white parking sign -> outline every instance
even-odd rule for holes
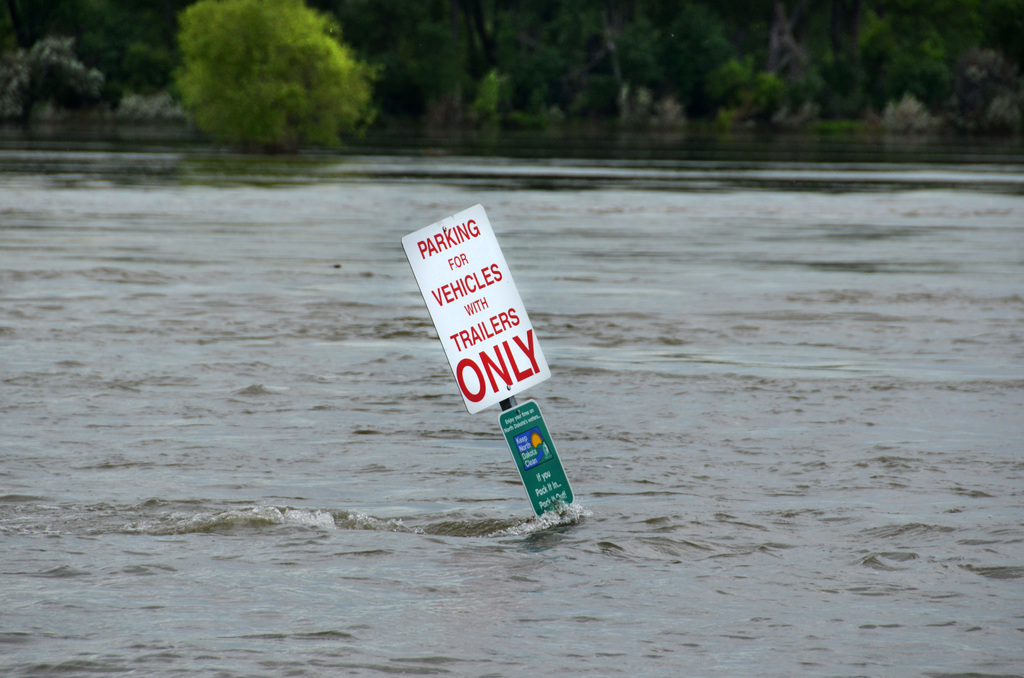
[[[403,237],[403,246],[469,412],[476,413],[548,379],[550,372],[517,289],[483,207],[478,205]]]

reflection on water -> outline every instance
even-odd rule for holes
[[[918,140],[903,138],[836,138],[804,135],[758,136],[522,134],[413,137],[380,133],[353,140],[338,152],[312,152],[296,156],[253,156],[233,154],[185,140],[171,143],[155,141],[141,152],[138,140],[97,140],[84,144],[43,138],[29,139],[8,130],[7,139],[0,138],[0,172],[67,182],[105,180],[129,184],[152,182],[210,183],[220,181],[261,185],[339,181],[400,182],[430,181],[476,189],[507,188],[514,189],[575,190],[623,187],[699,191],[750,189],[825,192],[960,188],[1017,194],[1024,192],[1024,147],[1019,139]]]

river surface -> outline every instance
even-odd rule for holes
[[[592,153],[557,158],[394,149],[263,159],[187,147],[5,142],[0,148],[0,675],[5,676],[794,676],[1024,676],[1024,170],[1021,153],[988,153],[958,162],[958,151],[899,162],[872,152],[795,157]],[[400,237],[477,203],[485,206],[551,368],[553,378],[520,397],[539,402],[577,499],[564,510],[535,518],[492,409],[468,415],[402,250]]]

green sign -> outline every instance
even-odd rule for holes
[[[535,512],[538,516],[555,508],[560,504],[570,505],[573,500],[572,491],[537,403],[531,400],[501,412],[499,422]]]

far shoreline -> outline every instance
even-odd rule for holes
[[[780,161],[895,161],[1024,164],[1024,139],[1019,135],[971,135],[940,130],[919,134],[895,134],[870,121],[826,121],[794,130],[756,125],[723,131],[707,121],[691,121],[674,129],[629,127],[602,120],[568,121],[540,129],[470,128],[431,128],[404,120],[380,123],[360,134],[345,136],[338,147],[311,146],[290,154],[258,153],[220,143],[186,120],[124,121],[109,113],[61,113],[50,119],[0,123],[0,148],[139,150],[171,150],[201,154],[254,156],[312,156],[383,155],[516,157],[537,158],[660,160],[774,158]]]

